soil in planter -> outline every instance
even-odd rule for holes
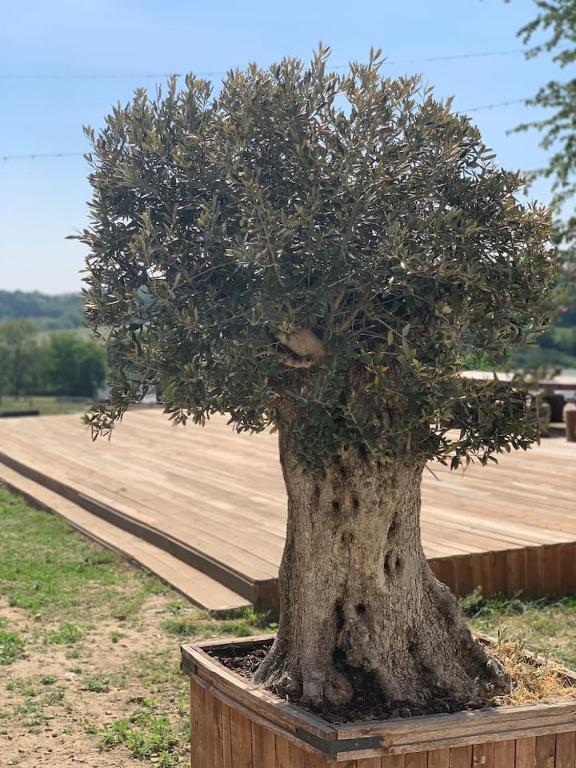
[[[487,708],[491,707],[556,701],[568,698],[576,698],[576,688],[572,679],[552,661],[538,659],[524,649],[520,642],[501,642],[491,649],[504,665],[512,680],[511,694],[486,699],[483,705]],[[406,717],[428,714],[449,713],[462,710],[462,706],[456,709],[451,702],[439,700],[427,711],[397,705],[391,706],[382,700],[379,690],[367,678],[364,682],[364,694],[343,707],[314,709],[307,707],[328,721],[336,723],[372,720],[382,720],[394,717]],[[269,651],[270,643],[241,653],[242,646],[206,649],[209,654],[217,658],[221,664],[250,680]]]

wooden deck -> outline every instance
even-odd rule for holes
[[[285,533],[285,493],[277,456],[276,436],[268,434],[254,436],[234,434],[224,418],[215,418],[205,427],[173,427],[158,409],[129,412],[110,440],[92,441],[77,415],[38,417],[0,422],[0,479],[44,506],[58,512],[87,533],[123,551],[177,587],[193,601],[213,610],[224,610],[252,602],[260,609],[276,610],[277,577]],[[424,549],[436,574],[460,595],[480,586],[485,594],[522,592],[535,596],[576,592],[576,445],[551,437],[532,450],[503,456],[499,465],[484,468],[476,465],[454,473],[435,463],[424,478],[422,530]]]

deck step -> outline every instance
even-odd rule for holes
[[[189,566],[196,572],[202,572],[210,579],[222,585],[236,595],[242,596],[247,603],[255,605],[258,610],[275,610],[277,601],[277,587],[275,578],[256,581],[230,566],[221,559],[213,557],[183,540],[172,535],[159,523],[152,525],[115,506],[111,506],[95,496],[86,494],[72,484],[37,469],[0,450],[0,463],[27,479],[51,491],[60,497],[132,536],[170,554],[175,560]]]
[[[55,513],[64,518],[76,529],[105,546],[118,551],[132,561],[150,571],[182,594],[195,605],[216,615],[249,606],[250,601],[191,566],[183,562],[164,550],[110,523],[55,492],[0,463],[0,483],[23,496],[34,505]]]

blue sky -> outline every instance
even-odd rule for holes
[[[530,96],[539,85],[558,75],[555,66],[545,59],[527,61],[520,54],[425,62],[425,58],[522,48],[515,31],[536,12],[532,0],[415,0],[293,0],[289,2],[220,0],[210,3],[191,0],[100,0],[96,4],[80,0],[64,0],[16,2],[0,0],[0,288],[58,293],[80,289],[84,247],[64,238],[86,225],[86,201],[91,197],[83,157],[1,160],[3,156],[37,153],[84,152],[83,123],[98,127],[114,101],[126,101],[136,86],[154,87],[156,80],[142,75],[175,72],[218,72],[253,61],[264,66],[286,55],[308,58],[320,39],[333,48],[332,64],[346,64],[350,59],[365,60],[370,46],[381,47],[391,62],[384,70],[392,74],[421,73],[441,97],[455,96],[456,109],[466,109]],[[537,114],[520,104],[472,113],[487,143],[495,149],[502,166],[532,170],[546,161],[535,133],[507,136],[507,130]],[[531,194],[546,203],[548,187],[540,181]],[[68,77],[85,75],[122,75],[117,77],[86,79]]]

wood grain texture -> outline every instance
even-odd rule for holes
[[[443,749],[441,750],[436,750],[428,752],[428,768],[450,768],[450,749]]]
[[[575,768],[576,764],[576,732],[570,732],[566,733],[561,733],[556,735],[556,763],[555,768]]]
[[[536,746],[535,750],[536,754],[536,761],[538,768],[555,768],[556,744],[556,734],[549,734],[536,737]]]
[[[427,768],[427,753],[414,753],[410,754],[406,754],[405,759],[405,768]]]
[[[233,768],[253,768],[252,743],[251,721],[232,707],[230,718],[231,741],[232,763]]]
[[[494,761],[497,768],[515,768],[516,741],[512,740],[496,742],[495,747]]]
[[[461,747],[455,747],[450,750],[450,757],[449,764],[450,768],[472,768],[472,764],[473,748],[470,746],[465,746]]]
[[[178,555],[169,549],[171,542],[181,543],[200,560],[191,565],[215,582],[213,598],[208,580],[194,588],[194,578],[180,579],[178,589],[209,608],[255,599],[262,594],[269,605],[274,603],[273,583],[277,576],[284,543],[286,516],[285,492],[277,455],[276,435],[268,433],[253,436],[234,433],[223,417],[213,417],[205,428],[193,425],[175,429],[157,408],[131,411],[109,440],[90,441],[88,432],[76,414],[0,421],[0,460],[8,461],[53,494],[47,505],[64,515],[66,503],[79,506],[68,511],[71,518],[83,511],[82,528],[97,539],[103,528],[102,509],[135,526],[136,533],[118,533],[117,547],[171,583],[178,581]],[[425,551],[435,573],[458,594],[466,594],[479,585],[486,595],[497,592],[511,595],[520,590],[533,597],[549,594],[567,594],[576,590],[576,471],[576,444],[550,437],[532,450],[503,456],[497,466],[469,466],[465,473],[434,465],[435,478],[426,472],[423,483],[422,537]],[[156,538],[153,542],[141,540],[143,530],[151,530]],[[151,543],[164,550],[165,557],[149,550]],[[228,589],[217,594],[217,583]],[[107,546],[115,546],[108,535]]]
[[[232,757],[231,726],[231,711],[230,707],[223,703],[221,706],[221,722],[222,744],[222,764],[223,768],[233,768]]]
[[[390,755],[388,756],[383,756],[381,759],[381,764],[379,768],[405,768],[405,755]],[[358,768],[369,768],[369,762],[367,766],[362,764],[369,761],[360,760],[358,763]]]
[[[275,752],[276,756],[276,763],[274,768],[290,768],[290,742],[282,736],[276,735],[275,740],[276,748]]]
[[[477,744],[473,746],[473,755],[472,764],[473,768],[497,768],[495,761],[495,746],[493,742],[489,743]]]
[[[206,740],[206,722],[208,718],[208,714],[207,697],[203,688],[191,680],[190,697],[191,727],[191,760],[192,768],[210,768],[211,757],[208,752],[208,746]]]
[[[537,768],[536,757],[536,737],[531,737],[523,739],[516,740],[515,768]]]
[[[252,722],[251,727],[252,744],[253,768],[267,768],[274,765],[275,757],[275,736],[271,731],[256,723]]]
[[[467,744],[440,749],[425,749],[363,758],[360,752],[354,753],[354,759],[347,759],[345,753],[341,753],[337,761],[331,760],[319,752],[304,747],[294,736],[294,727],[289,727],[290,717],[284,713],[274,728],[286,727],[285,737],[270,729],[270,720],[249,716],[246,710],[238,711],[228,695],[221,701],[211,686],[205,688],[202,680],[193,675],[191,682],[191,748],[192,768],[576,768],[576,732],[560,725],[560,732],[554,732],[554,726],[545,715],[546,707],[541,708],[541,723],[524,721],[523,729],[536,735],[515,739],[491,740],[489,733],[472,737],[477,743]],[[433,731],[434,716],[413,722],[412,727]],[[328,729],[323,738],[333,738],[335,732]],[[365,724],[363,733],[368,734],[372,726]],[[453,725],[453,736],[457,736],[458,725]],[[313,728],[316,721],[312,718],[309,725]],[[576,719],[572,718],[571,725],[576,724]],[[511,723],[511,731],[516,727]]]

